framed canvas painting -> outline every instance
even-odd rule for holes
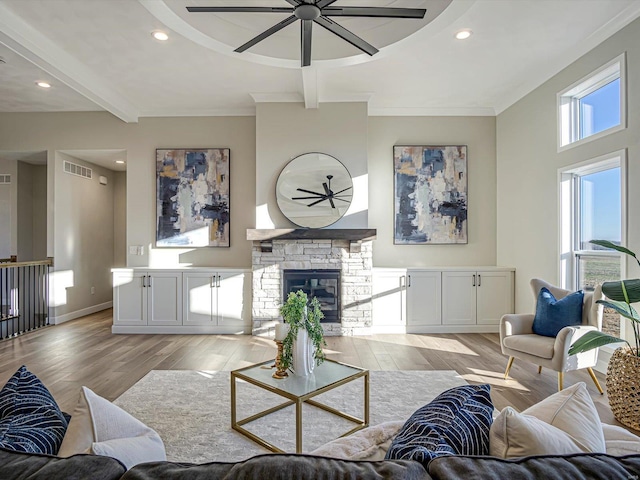
[[[394,146],[394,244],[467,244],[467,146]]]
[[[157,206],[156,247],[230,247],[230,177],[230,150],[226,148],[209,148],[207,149],[156,149],[156,167],[157,177],[156,194]]]

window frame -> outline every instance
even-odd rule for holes
[[[621,243],[627,245],[627,149],[623,149],[558,169],[558,202],[559,210],[558,269],[561,288],[576,290],[578,286],[579,275],[578,266],[580,256],[611,257],[619,257],[620,265],[620,274],[622,279],[626,278],[626,257],[618,252],[598,250],[586,250],[578,248],[580,239],[580,177],[614,168],[620,168]],[[625,326],[626,322],[620,321],[620,337],[625,339],[627,334]],[[613,351],[613,348],[606,346],[602,349]]]
[[[557,151],[561,152],[617,132],[626,129],[626,52],[623,53],[556,94],[557,104]],[[586,137],[580,138],[580,100],[618,78],[620,79],[620,120],[619,124]]]

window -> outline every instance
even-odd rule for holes
[[[625,107],[626,103],[625,92],[625,55],[623,54],[561,92],[557,95],[559,131],[558,133],[559,151],[603,136],[625,128]]]
[[[561,220],[561,276],[563,288],[591,291],[602,282],[623,279],[622,260],[619,253],[591,244],[589,240],[602,239],[623,245],[625,228],[624,219],[625,192],[624,187],[624,152],[618,152],[560,170]],[[603,331],[616,336],[621,336],[619,316],[615,312],[605,309],[603,324]]]

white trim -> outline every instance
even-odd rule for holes
[[[626,52],[623,53],[591,72],[556,94],[557,124],[557,149],[559,153],[620,131],[626,129],[626,105],[627,101],[626,92]],[[620,79],[620,123],[612,127],[583,138],[579,138],[579,124],[576,120],[579,116],[576,99],[581,98],[604,86],[604,85],[618,78]]]
[[[312,66],[310,66],[301,69],[301,70],[305,108],[310,109],[317,109],[319,104],[318,97],[318,70]]]
[[[210,109],[202,109],[204,110],[194,109],[184,110],[169,108],[161,108],[143,111],[139,115],[139,117],[224,117],[247,116],[256,116],[256,111],[255,106],[249,107],[230,108]]]
[[[443,325],[416,326],[408,325],[397,325],[383,326],[385,325],[372,326],[372,334],[420,334],[431,333],[435,334],[444,333],[495,333],[499,332],[499,325]]]
[[[304,103],[304,97],[299,93],[248,93],[253,99],[255,103]]]
[[[56,317],[51,317],[50,323],[56,325],[63,323],[88,315],[107,309],[112,308],[114,302],[110,301],[104,303],[92,306],[72,312],[67,313]]]
[[[445,107],[442,108],[438,107],[434,108],[424,107],[369,107],[369,116],[414,116],[418,117],[423,116],[485,116],[496,117],[496,110],[491,107],[453,107],[449,108]]]
[[[182,325],[170,326],[132,326],[112,325],[112,334],[251,334],[251,329],[250,325],[236,326],[186,326]]]

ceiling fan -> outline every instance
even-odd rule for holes
[[[328,183],[323,181],[322,185],[324,190],[324,193],[317,192],[301,188],[297,188],[298,191],[314,195],[313,196],[293,197],[292,200],[316,200],[306,206],[311,207],[324,201],[329,200],[332,208],[336,208],[334,200],[339,200],[346,203],[350,203],[350,200],[345,200],[345,198],[351,197],[351,194],[340,195],[353,188],[350,186],[337,192],[333,192],[331,189],[331,181],[334,175],[327,175]]]
[[[301,67],[310,66],[311,60],[312,26],[314,22],[371,56],[378,52],[376,48],[361,38],[329,18],[333,16],[356,17],[409,18],[423,19],[426,13],[426,9],[409,8],[330,6],[338,0],[284,0],[292,7],[187,7],[188,11],[194,13],[291,13],[292,15],[237,48],[235,52],[243,52],[297,20],[301,20]]]

